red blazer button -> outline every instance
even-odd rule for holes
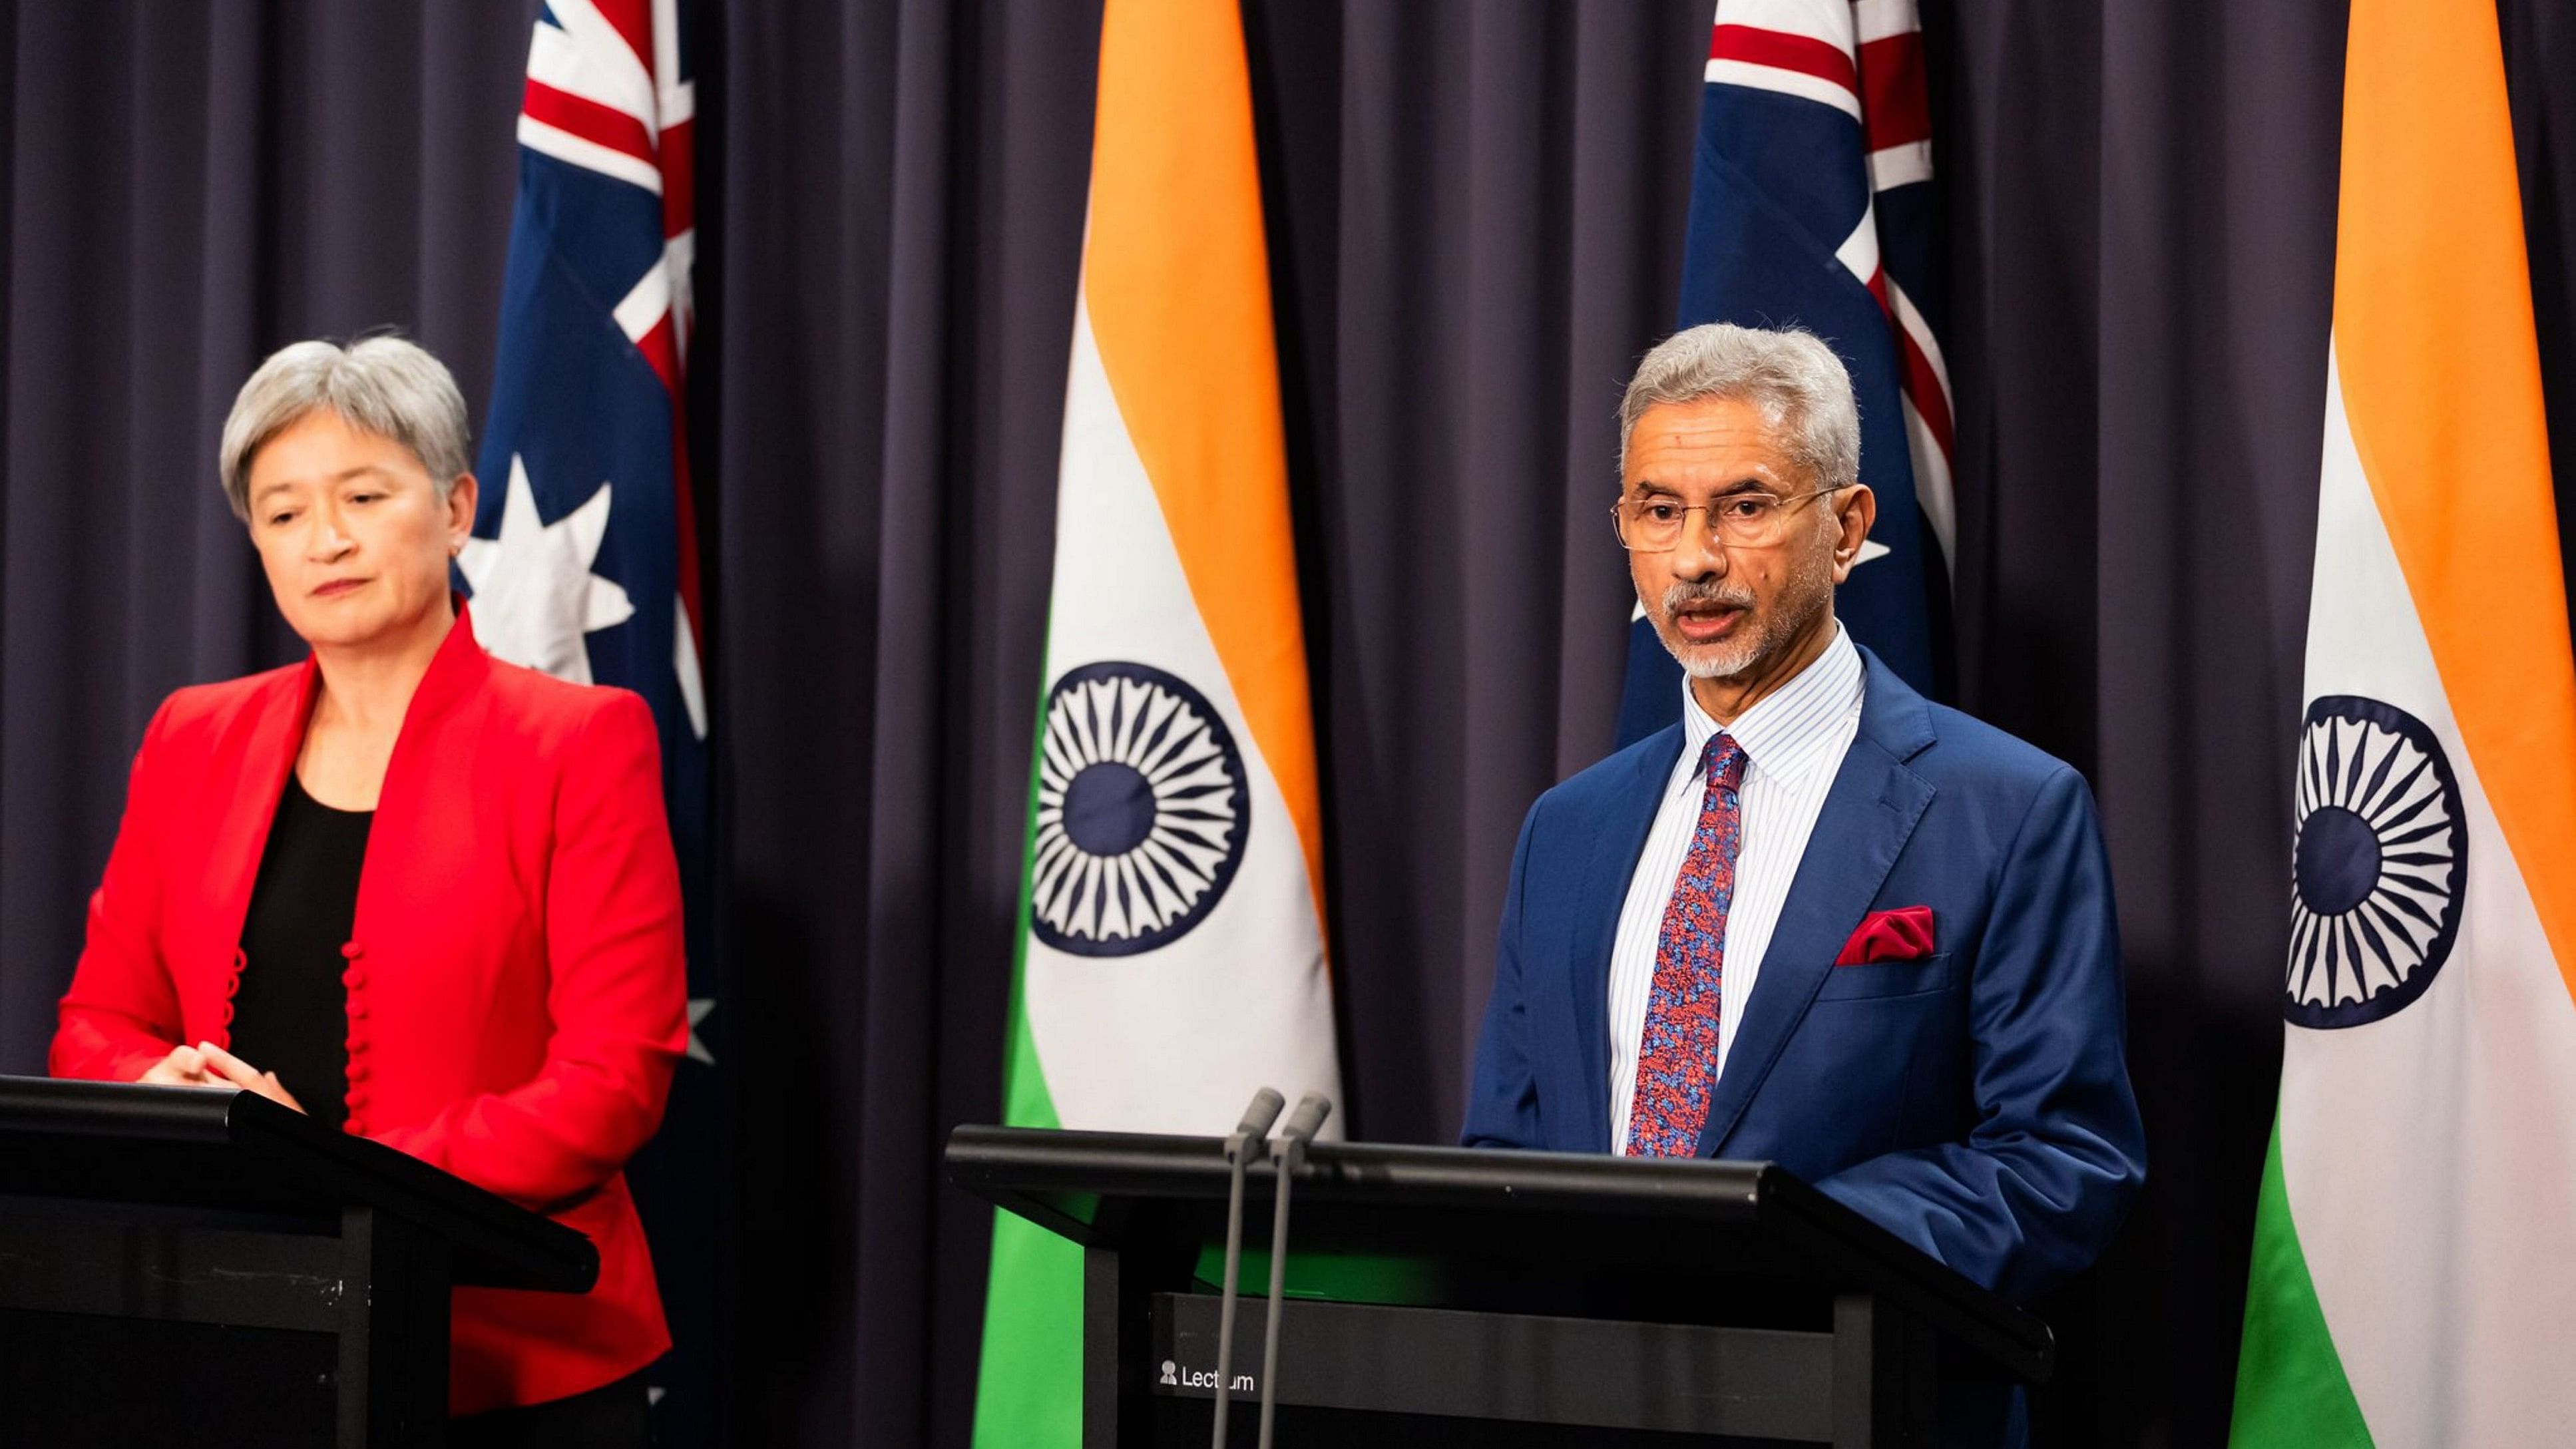
[[[365,1082],[371,1074],[371,1066],[364,1061],[352,1062],[348,1070],[348,1078],[352,1083]]]
[[[363,989],[367,981],[367,974],[363,967],[352,967],[344,972],[342,979],[344,986],[352,990]]]
[[[367,1008],[363,1001],[352,1000],[347,1009],[348,1016],[353,1020],[364,1020],[367,1015]]]
[[[354,940],[344,944],[341,948],[341,954],[348,959],[355,960],[365,954],[365,947],[360,943]]]

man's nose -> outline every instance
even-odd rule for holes
[[[1695,513],[1688,518],[1670,557],[1672,571],[1677,578],[1688,581],[1708,577],[1723,577],[1730,567],[1728,554],[1714,527],[1704,514]]]

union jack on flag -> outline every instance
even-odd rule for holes
[[[691,320],[693,92],[679,0],[546,0],[535,22],[517,134],[519,181],[503,291],[494,386],[477,467],[483,488],[472,538],[460,557],[480,640],[494,655],[574,680],[625,686],[648,701],[659,726],[665,797],[690,908],[690,1057],[713,1063],[697,1032],[715,999],[710,952],[701,949],[708,813],[707,712],[699,660],[704,617],[684,430],[684,368]],[[721,1207],[702,1165],[713,1158],[714,1104],[682,1078],[659,1137],[631,1173],[659,1254],[658,1270],[678,1349],[655,1380],[683,1401],[663,1407],[663,1443],[705,1442],[711,1421],[712,1296],[711,1255],[668,1250],[712,1231]]]
[[[1955,540],[1951,479],[1953,407],[1937,326],[1941,308],[1934,249],[1930,109],[1916,0],[1718,0],[1707,65],[1677,326],[1720,320],[1748,326],[1800,325],[1831,343],[1852,372],[1862,427],[1861,478],[1875,493],[1879,515],[1859,564],[1837,594],[1836,612],[1856,639],[1916,688],[1934,693],[1947,670],[1950,566]],[[1634,620],[1618,738],[1623,746],[1671,723],[1681,674],[1641,613]]]

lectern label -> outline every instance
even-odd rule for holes
[[[1213,1395],[1218,1376],[1213,1366],[1203,1367],[1188,1366],[1171,1359],[1164,1359],[1161,1365],[1160,1387],[1175,1389],[1185,1395],[1193,1392],[1207,1396]],[[1245,1373],[1235,1373],[1232,1378],[1230,1393],[1240,1395],[1252,1395],[1258,1393],[1256,1376]]]

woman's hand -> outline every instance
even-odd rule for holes
[[[227,1085],[209,1074],[202,1051],[194,1047],[179,1045],[137,1079],[142,1084],[206,1087]]]
[[[273,1073],[261,1072],[211,1042],[201,1042],[195,1050],[200,1057],[206,1070],[212,1074],[210,1085],[232,1085],[258,1094],[300,1113],[304,1110]]]

